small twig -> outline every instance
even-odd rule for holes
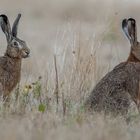
[[[63,112],[63,116],[65,116],[66,112],[66,104],[64,94],[62,91],[62,102]]]
[[[57,68],[56,55],[54,55],[54,59],[55,73],[55,77],[56,75],[55,81],[56,79],[55,84],[55,92],[54,93],[56,97],[57,109],[58,111],[59,98],[59,85],[58,72]]]
[[[15,99],[17,103],[19,97],[20,91],[20,83],[18,83],[17,86],[15,93]]]

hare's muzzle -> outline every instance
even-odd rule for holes
[[[30,50],[26,48],[27,49],[22,50],[22,57],[25,58],[29,57],[30,55]]]

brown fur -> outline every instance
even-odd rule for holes
[[[136,57],[134,55],[131,50],[129,57],[128,56],[127,62],[140,62],[140,60]]]
[[[14,23],[12,30],[12,33],[11,30],[10,25],[7,16],[3,15],[0,15],[0,17],[1,27],[6,36],[8,45],[7,44],[7,49],[4,56],[0,57],[0,96],[7,97],[20,81],[21,73],[21,66],[22,58],[27,58],[30,52],[30,51],[26,45],[26,43],[18,38],[17,37],[17,30],[18,22],[20,18],[21,15],[19,14]]]
[[[9,57],[5,55],[6,56],[0,57],[0,83],[1,87],[0,89],[1,93],[5,96],[5,95],[9,95],[10,93],[20,80],[21,66],[21,59],[14,59]]]
[[[85,106],[88,110],[93,111],[91,110],[98,111],[98,112],[102,111],[106,113],[112,113],[116,115],[119,114],[125,115],[127,112],[131,102],[134,101],[137,105],[138,106],[139,105],[140,97],[140,44],[137,40],[136,29],[136,25],[135,20],[130,18],[131,19],[124,19],[122,23],[122,27],[131,44],[131,50],[128,58],[126,62],[123,62],[118,65],[110,72],[105,75],[99,82],[95,87],[88,98],[87,99],[85,103]]]

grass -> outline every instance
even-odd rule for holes
[[[43,140],[47,139],[52,140],[69,140],[73,139],[78,140],[94,140],[92,139],[101,140],[128,140],[130,139],[139,140],[140,136],[139,130],[140,128],[140,117],[136,110],[135,106],[132,105],[127,119],[120,116],[114,118],[110,115],[106,116],[102,113],[98,114],[94,113],[92,114],[85,112],[83,105],[84,101],[98,81],[117,64],[125,60],[128,56],[130,47],[123,35],[121,31],[121,22],[123,18],[131,17],[136,18],[139,30],[140,21],[139,20],[139,6],[136,0],[132,2],[108,0],[108,2],[92,0],[83,1],[77,0],[71,0],[67,1],[63,0],[33,1],[33,0],[22,2],[24,1],[13,0],[12,4],[8,5],[9,4],[9,0],[1,1],[1,12],[6,13],[12,22],[18,12],[21,12],[23,16],[19,28],[19,38],[25,40],[31,50],[31,58],[22,61],[22,74],[21,81],[11,95],[9,103],[0,102],[0,139],[7,140],[20,140]],[[6,46],[5,37],[0,30],[0,43],[3,44],[0,49],[1,55],[3,55]]]
[[[89,93],[92,79],[96,78],[99,79],[98,74],[100,74],[98,64],[96,60],[96,50],[94,53],[87,56],[82,56],[85,51],[81,50],[85,48],[78,47],[80,48],[76,48],[76,53],[72,54],[72,59],[71,64],[69,68],[70,75],[67,75],[67,63],[63,63],[64,67],[62,75],[60,73],[60,68],[56,54],[54,57],[54,61],[53,65],[54,71],[54,79],[50,79],[48,74],[47,80],[40,76],[33,82],[26,82],[26,84],[19,84],[11,96],[9,103],[0,102],[0,131],[0,136],[4,139],[18,139],[29,140],[33,139],[37,140],[50,139],[56,140],[63,139],[78,139],[82,140],[87,139],[95,139],[99,140],[102,139],[106,140],[111,139],[135,139],[139,139],[139,130],[140,124],[139,120],[140,118],[139,114],[135,113],[133,108],[127,119],[121,116],[115,117],[115,118],[110,115],[105,116],[103,113],[98,114],[96,113],[91,114],[85,111],[83,105],[85,99]],[[50,90],[49,80],[53,80],[54,84],[53,90]]]
[[[86,46],[89,49],[85,49],[85,45],[81,42],[84,40],[78,40],[79,45],[75,45],[74,52],[68,53],[69,51],[66,50],[62,51],[62,59],[55,53],[54,58],[53,65],[47,69],[46,75],[44,77],[40,76],[32,82],[27,81],[24,83],[19,84],[19,85],[11,95],[11,100],[7,103],[0,102],[0,135],[3,140],[9,139],[13,140],[18,139],[29,140],[33,139],[37,140],[50,139],[56,140],[63,139],[78,139],[82,140],[87,139],[98,139],[96,140],[105,139],[133,139],[139,139],[139,129],[140,125],[139,121],[140,115],[131,114],[127,121],[121,117],[114,118],[110,116],[105,116],[102,114],[90,114],[86,113],[83,107],[83,104],[86,98],[93,87],[100,78],[102,72],[100,69],[101,66],[98,66],[98,61],[96,54],[97,49],[92,50],[92,45]],[[63,60],[63,63],[60,63],[60,60]],[[69,58],[65,57],[69,55]],[[110,67],[110,64],[107,66]]]

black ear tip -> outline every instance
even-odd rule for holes
[[[136,21],[134,20],[136,19],[132,18],[127,19],[132,21],[133,20]]]
[[[123,19],[122,22],[125,21],[127,21],[127,19]]]
[[[7,18],[7,16],[3,14],[1,15],[0,16],[0,17]]]
[[[122,28],[124,28],[127,24],[127,19],[123,19],[122,24]]]
[[[21,13],[19,13],[18,15],[19,19],[21,17]]]
[[[123,19],[122,22],[122,23],[126,23],[127,21],[127,19]]]
[[[127,20],[133,22],[131,23],[136,23],[136,20],[132,18],[130,18]]]
[[[6,15],[2,14],[3,15],[0,15],[0,17],[2,17],[5,23],[7,24],[8,20],[8,17]]]

